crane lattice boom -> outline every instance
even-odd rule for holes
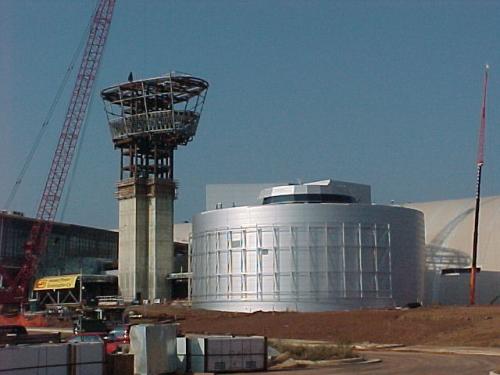
[[[469,284],[469,301],[470,305],[475,305],[476,274],[478,270],[477,269],[477,254],[478,246],[479,224],[480,203],[481,189],[481,184],[482,168],[484,164],[484,147],[485,141],[486,119],[487,90],[488,84],[488,78],[489,66],[486,64],[484,72],[483,94],[481,110],[481,116],[478,141],[477,162],[476,194],[475,203],[474,227],[473,234],[473,239],[472,258]]]
[[[0,290],[0,304],[5,304],[19,302],[25,300],[27,288],[31,278],[35,275],[40,257],[47,247],[47,241],[51,232],[63,191],[65,183],[75,152],[81,127],[85,118],[94,83],[108,34],[115,4],[115,0],[100,0],[93,17],[89,36],[84,51],[81,63],[71,97],[57,147],[54,154],[50,170],[38,208],[35,222],[25,245],[25,262],[15,277],[10,277],[6,271],[0,268],[0,273],[7,288]]]

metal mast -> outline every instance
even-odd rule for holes
[[[486,117],[486,110],[487,90],[489,66],[486,64],[484,74],[483,93],[478,143],[477,161],[477,174],[476,191],[475,214],[473,238],[472,261],[470,276],[470,290],[469,301],[470,305],[475,305],[475,300],[476,274],[477,270],[477,254],[478,232],[480,205],[481,174],[484,163],[484,145],[485,139]]]
[[[12,278],[4,269],[0,268],[0,274],[8,288],[0,291],[0,304],[16,303],[25,300],[29,282],[36,272],[40,257],[47,246],[47,241],[52,229],[64,186],[75,151],[81,127],[85,118],[92,91],[93,86],[102,56],[105,43],[108,35],[115,4],[115,0],[100,0],[93,17],[89,35],[84,51],[81,63],[67,111],[57,147],[54,154],[51,166],[37,212],[36,219],[24,248],[25,252],[25,261],[16,276]]]

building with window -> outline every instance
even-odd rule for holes
[[[102,274],[107,270],[117,268],[118,246],[118,233],[113,231],[77,225],[61,223],[55,223],[48,241],[47,249],[41,260],[36,277],[82,273],[87,274]],[[0,217],[0,261],[3,267],[15,274],[24,262],[24,246],[34,221],[34,219],[26,217],[19,213],[11,213],[1,212]]]

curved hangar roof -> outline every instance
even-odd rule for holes
[[[466,199],[404,204],[404,207],[412,208],[422,211],[425,216],[426,242],[428,248],[440,249],[469,258],[472,251],[472,244],[475,204],[475,198]],[[478,246],[478,266],[485,270],[496,271],[500,270],[500,196],[492,196],[481,199]]]

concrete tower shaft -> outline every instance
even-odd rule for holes
[[[183,74],[171,73],[165,76],[149,79],[126,82],[103,90],[101,94],[104,101],[112,138],[115,148],[120,150],[120,180],[117,185],[117,196],[119,203],[119,284],[122,294],[126,300],[132,300],[140,293],[141,297],[146,299],[165,298],[169,299],[171,295],[170,288],[167,284],[167,275],[173,272],[174,253],[173,238],[173,201],[176,195],[176,185],[174,179],[174,151],[178,145],[186,145],[195,135],[209,84],[204,80]]]

